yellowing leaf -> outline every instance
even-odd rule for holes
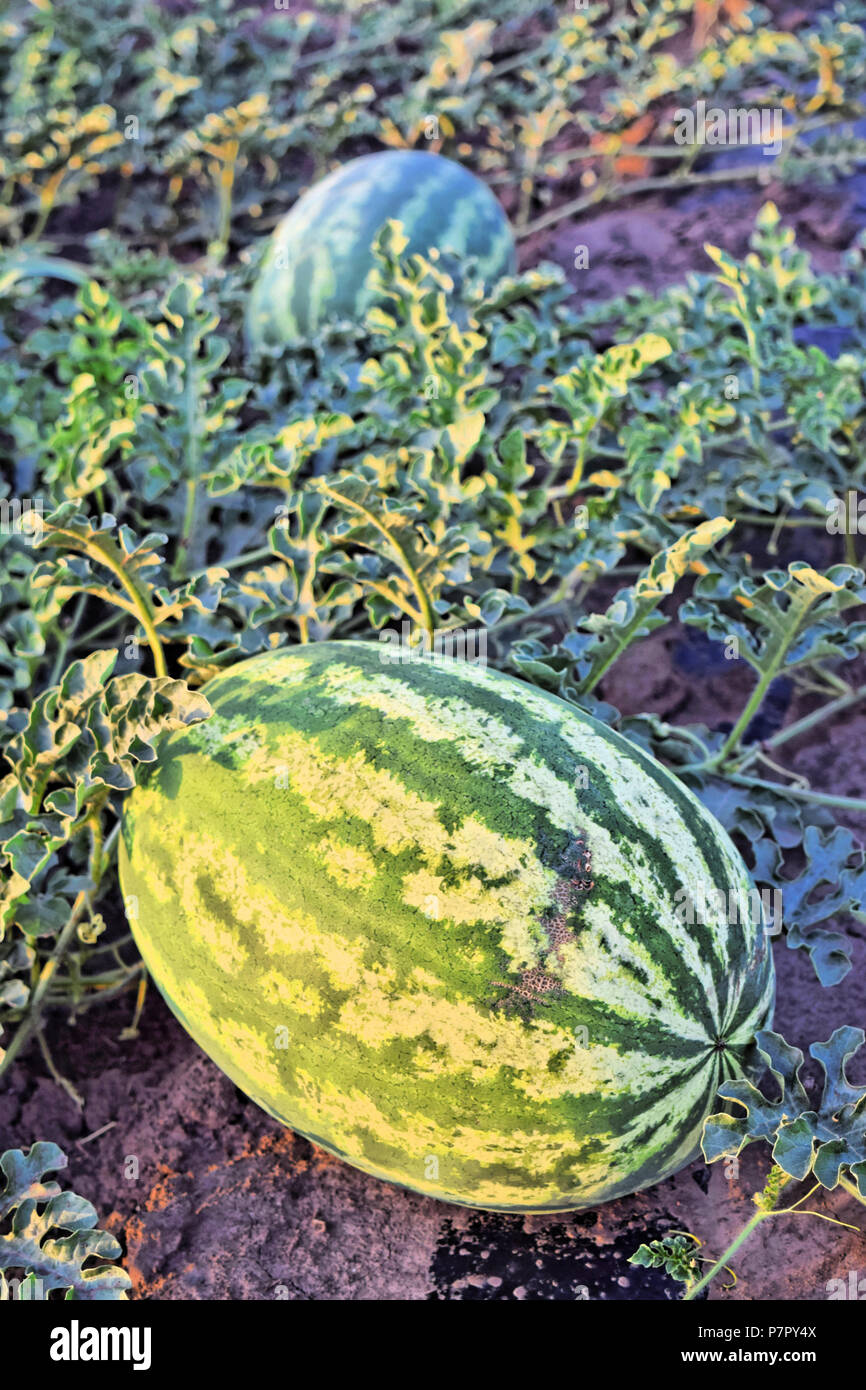
[[[793,578],[811,592],[817,595],[837,591],[844,586],[835,583],[805,563],[794,562],[788,567]]]
[[[480,411],[464,414],[446,428],[445,432],[452,446],[456,463],[460,464],[466,461],[478,444],[485,424],[485,415]]]
[[[439,36],[443,51],[434,58],[431,68],[429,84],[433,90],[446,86],[452,79],[462,86],[469,80],[478,59],[487,51],[491,37],[496,27],[493,20],[478,20],[464,29],[445,31]]]

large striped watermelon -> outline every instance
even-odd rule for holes
[[[476,258],[478,272],[490,281],[516,268],[514,241],[502,207],[484,183],[461,165],[432,153],[401,150],[362,156],[336,169],[302,196],[275,230],[250,300],[247,323],[249,339],[255,345],[288,343],[311,335],[321,323],[343,318],[360,321],[371,298],[365,282],[374,261],[370,245],[387,220],[399,220],[408,239],[406,254],[427,253],[431,248]]]
[[[676,904],[680,885],[749,893],[749,875],[727,836],[701,804],[656,762],[618,735],[560,700],[492,670],[443,658],[384,665],[376,643],[325,642],[280,650],[244,662],[208,682],[213,718],[165,738],[149,777],[129,798],[123,824],[121,882],[134,933],[148,967],[180,1020],[220,1068],[272,1115],[368,1172],[450,1201],[511,1210],[559,1210],[591,1205],[654,1183],[692,1159],[719,1079],[756,1068],[751,1036],[771,1019],[774,979],[767,939],[761,926],[730,924],[721,910],[708,924],[685,925]]]

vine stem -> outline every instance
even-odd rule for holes
[[[790,518],[786,517],[778,517],[773,513],[766,514],[747,512],[739,512],[736,517],[737,521],[753,525],[784,528],[798,528],[825,529],[825,522],[819,517]],[[787,425],[789,421],[784,421],[783,424]]]
[[[138,1036],[138,1026],[143,1009],[147,993],[148,979],[148,974],[143,962],[137,991],[136,1000],[132,1021],[120,1036],[124,1040],[132,1040]]]
[[[159,677],[167,677],[168,671],[162,644],[147,599],[121,567],[118,567],[117,573],[121,583],[131,598],[144,631],[153,656],[155,673]]]
[[[247,565],[251,565],[261,560],[279,558],[276,553],[270,545],[266,545],[239,555],[227,560],[221,560],[217,568],[228,570],[236,569]],[[189,577],[193,579],[206,575],[215,566],[205,566],[205,567],[191,571]]]
[[[648,616],[646,611],[641,609],[635,615],[631,622],[624,627],[620,633],[618,643],[600,664],[579,687],[580,693],[584,695],[592,692],[596,687],[609,669],[631,642],[633,634],[642,626]]]
[[[184,515],[177,553],[172,569],[172,576],[175,580],[181,577],[183,570],[183,559],[187,552],[194,528],[198,497],[197,490],[197,483],[195,477],[191,477],[186,480],[185,487],[185,502]]]
[[[580,579],[579,575],[573,574],[566,577],[550,597],[540,602],[526,611],[508,616],[499,620],[488,627],[487,632],[492,634],[514,625],[526,622],[555,609],[563,603],[574,597]],[[641,570],[639,565],[635,570]]]
[[[517,232],[517,239],[522,240],[563,220],[577,215],[602,202],[615,202],[632,195],[662,190],[688,189],[696,185],[721,184],[739,181],[749,181],[758,177],[759,173],[769,173],[765,166],[749,166],[739,168],[733,167],[693,174],[689,177],[661,175],[634,180],[615,189],[601,182],[592,191],[566,203],[543,214]]]
[[[781,668],[788,645],[784,644],[773,658],[757,684],[741,715],[728,736],[714,762],[721,764],[737,746],[742,736],[762,702],[767,690]]]
[[[144,631],[153,656],[156,675],[164,677],[168,675],[165,657],[147,595],[127,572],[122,562],[117,560],[113,554],[102,546],[88,543],[87,539],[61,527],[54,527],[51,534],[62,536],[70,542],[73,549],[82,550],[110,571],[116,578],[128,597],[129,603],[122,602],[118,596],[107,595],[108,601],[137,617]]]
[[[725,762],[739,743],[750,722],[760,706],[769,687],[784,665],[785,657],[801,625],[815,601],[815,596],[806,593],[792,602],[790,608],[791,616],[790,621],[779,625],[776,629],[772,655],[742,713],[717,754],[701,766],[709,769],[716,768]]]
[[[866,1205],[866,1200],[860,1193],[856,1185],[851,1182],[846,1176],[840,1174],[839,1181],[839,1185],[850,1195],[862,1204]]]
[[[145,970],[144,963],[140,962],[137,966],[130,968],[123,978],[118,980],[115,984],[95,990],[85,998],[75,1003],[74,1008],[75,1015],[80,1014],[99,1004],[110,1001],[128,990],[135,979]],[[58,1005],[62,1002],[58,1000]]]
[[[730,772],[725,772],[726,779],[734,784],[765,789],[806,802],[834,807],[860,813],[866,813],[866,799],[834,795],[815,791],[810,788],[804,788],[787,786],[767,780]],[[683,767],[683,771],[692,771],[701,764]]]
[[[866,696],[866,685],[862,685],[856,689],[826,704],[777,733],[765,741],[765,747],[777,747],[806,732],[825,719],[830,718],[857,703]]]
[[[809,1209],[801,1209],[801,1203],[807,1200],[821,1184],[816,1184],[792,1206],[778,1210],[760,1210],[755,1213],[708,1271],[685,1295],[683,1301],[691,1301],[721,1272],[728,1267],[729,1261],[762,1222],[769,1219],[786,1216],[813,1216],[833,1224],[856,1230],[861,1229],[849,1223],[840,1221],[823,1213]],[[840,1183],[861,1202],[863,1202],[856,1190],[846,1179],[840,1177]]]
[[[25,239],[25,244],[38,242],[43,233],[55,205],[61,183],[67,170],[65,166],[54,172],[48,179],[39,194],[39,212],[33,227]]]
[[[181,534],[171,571],[173,579],[179,579],[189,558],[189,549],[195,525],[198,506],[198,487],[200,463],[199,453],[198,417],[199,411],[198,388],[198,375],[194,351],[191,345],[189,328],[185,324],[184,341],[184,410],[187,450],[188,473],[185,490],[185,508]]]
[[[48,682],[49,686],[56,685],[60,679],[69,645],[74,639],[77,628],[87,600],[87,594],[81,594],[69,626],[65,629],[60,629],[57,649]]]
[[[82,889],[76,896],[68,918],[57,938],[51,954],[43,966],[30,997],[27,1014],[17,1029],[8,1047],[0,1058],[0,1075],[7,1071],[25,1043],[40,1025],[40,1016],[47,993],[61,963],[74,940],[79,922],[86,908],[90,907],[90,893]],[[111,851],[119,833],[121,824],[118,820],[104,841],[100,829],[92,825],[93,838],[90,869],[93,882],[91,892],[95,889],[109,861]]]
[[[391,532],[382,524],[374,514],[361,504],[349,499],[326,485],[320,484],[320,491],[337,505],[350,508],[362,516],[389,544],[394,551],[418,601],[422,623],[432,646],[435,630],[435,616],[430,598],[417,572],[401,544]]]
[[[71,913],[57,939],[51,955],[42,968],[37,982],[31,995],[27,1017],[22,1021],[0,1061],[0,1076],[10,1068],[12,1062],[38,1025],[43,998],[76,933],[78,923],[87,903],[87,894],[82,890],[75,899]]]
[[[741,1230],[719,1258],[695,1285],[691,1287],[685,1295],[683,1301],[691,1301],[726,1267],[729,1261],[750,1236],[761,1222],[770,1216],[782,1214],[758,1211]]]
[[[55,1063],[45,1037],[43,1028],[40,1022],[36,1029],[36,1034],[42,1055],[49,1072],[53,1079],[69,1096],[78,1109],[83,1109],[85,1104],[84,1099],[77,1090],[72,1082],[61,1074]]]
[[[522,240],[565,219],[574,217],[600,203],[620,201],[633,195],[659,191],[686,191],[694,187],[746,181],[768,182],[775,177],[771,165],[750,165],[743,167],[730,167],[694,173],[650,176],[642,179],[635,179],[616,187],[602,181],[590,192],[545,213],[515,232],[517,239]],[[832,165],[837,161],[833,157],[815,160],[816,165]],[[862,164],[864,157],[853,157],[851,163]],[[640,147],[635,145],[633,153],[640,154]]]
[[[424,625],[422,617],[403,596],[392,590],[384,583],[365,578],[365,584],[373,591],[380,594],[397,607],[420,626]]]
[[[236,138],[228,141],[221,152],[222,157],[215,161],[214,173],[216,182],[219,208],[219,221],[218,236],[215,251],[220,262],[224,259],[228,250],[231,230],[232,204],[238,156],[240,151],[240,141]]]

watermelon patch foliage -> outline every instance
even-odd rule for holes
[[[221,0],[190,16],[159,7],[143,18],[102,0],[82,7],[12,4],[0,32],[4,90],[0,243],[0,553],[0,1078],[42,1046],[50,1073],[79,1101],[44,1039],[46,1018],[77,1018],[121,996],[134,1038],[147,976],[122,912],[116,861],[124,800],[154,764],[160,737],[200,737],[225,759],[234,732],[217,721],[201,687],[243,662],[297,646],[388,639],[398,651],[484,643],[487,665],[603,724],[655,760],[724,827],[759,890],[785,905],[771,932],[810,960],[822,985],[837,985],[851,969],[852,925],[863,922],[866,856],[847,823],[866,801],[803,775],[797,752],[846,719],[864,698],[861,494],[866,466],[866,238],[855,239],[838,271],[819,270],[768,200],[742,259],[708,244],[704,269],[656,295],[634,289],[588,303],[578,271],[528,251],[590,207],[663,191],[849,178],[862,161],[864,6],[820,13],[793,33],[776,29],[762,5],[591,7],[556,14],[545,30],[514,0],[428,9],[415,0],[358,9],[337,36],[333,7],[267,14]],[[273,231],[306,188],[370,150],[439,154],[482,178],[511,219],[524,268],[489,285],[471,276],[456,289],[444,259],[408,253],[399,219],[377,229],[366,322],[316,323],[292,349],[245,342],[246,311]],[[674,106],[743,93],[785,111],[793,132],[776,158],[728,165],[673,142]],[[731,719],[673,723],[660,708],[620,712],[630,663],[649,652],[723,691]]]
[[[27,1153],[12,1149],[0,1155],[3,1185],[0,1189],[0,1216],[5,1228],[0,1236],[0,1300],[52,1301],[52,1294],[62,1294],[64,1300],[93,1301],[125,1300],[131,1283],[129,1276],[115,1262],[122,1250],[114,1236],[97,1228],[97,1214],[91,1203],[73,1193],[62,1191],[60,1185],[47,1175],[67,1167],[67,1157],[54,1143],[36,1142]]]

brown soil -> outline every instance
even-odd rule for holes
[[[769,1166],[765,1148],[746,1151],[736,1181],[699,1163],[649,1191],[590,1212],[544,1219],[502,1216],[444,1205],[370,1179],[278,1126],[239,1092],[193,1044],[152,990],[137,1042],[119,1042],[131,1004],[114,1003],[76,1028],[54,1019],[48,1035],[57,1062],[86,1098],[82,1113],[46,1074],[37,1050],[18,1065],[0,1102],[0,1150],[52,1138],[70,1153],[69,1185],[95,1203],[105,1223],[123,1242],[136,1297],[160,1299],[670,1299],[679,1289],[664,1275],[627,1266],[636,1245],[669,1229],[692,1230],[717,1254],[751,1213],[750,1198]],[[708,240],[742,256],[759,206],[772,195],[819,267],[834,267],[862,224],[854,188],[784,190],[771,185],[686,194],[674,202],[648,197],[602,211],[523,244],[522,263],[555,259],[567,269],[579,291],[597,300],[636,284],[654,290],[710,265],[701,249]],[[711,1298],[825,1300],[828,1280],[866,1271],[866,1239],[818,1220],[766,1223],[738,1258],[739,1284],[728,1294],[715,1284]],[[607,681],[603,694],[627,713],[650,709],[677,721],[716,724],[740,710],[749,681],[742,671],[685,676],[677,669],[675,647],[682,634],[669,627],[628,655]],[[775,944],[780,992],[775,1027],[803,1048],[841,1023],[866,1023],[866,943],[863,926],[849,926],[856,966],[840,986],[822,990],[804,953]],[[827,792],[861,795],[866,778],[866,715],[844,717],[788,752],[789,763]],[[825,1210],[843,1220],[858,1220],[857,1204],[843,1194],[820,1197]],[[574,246],[590,246],[590,271],[573,270]],[[793,704],[787,717],[795,717],[809,706]]]

